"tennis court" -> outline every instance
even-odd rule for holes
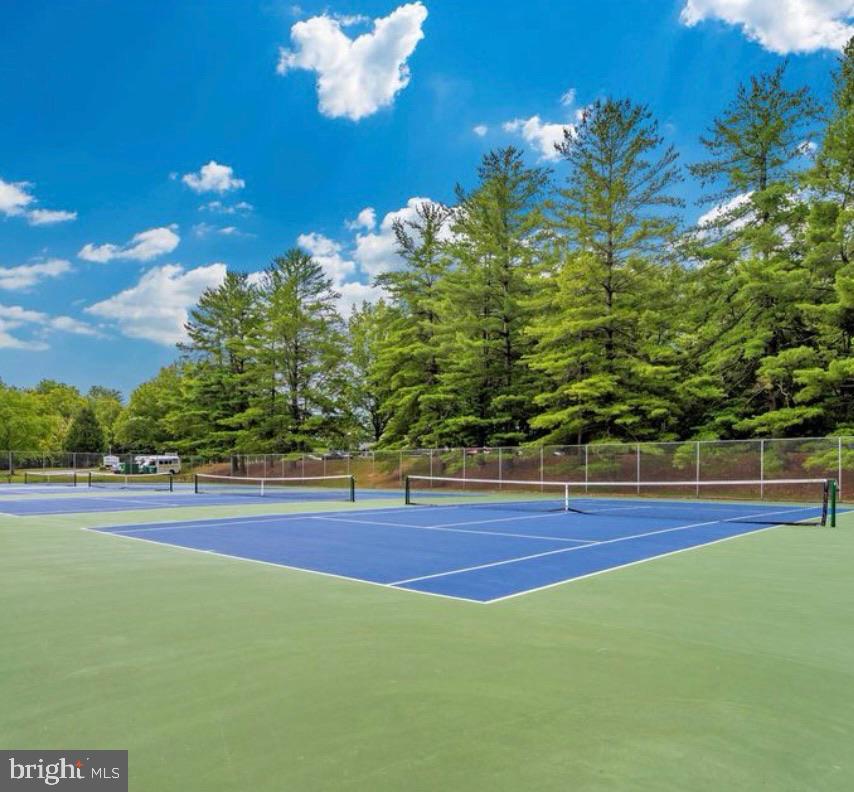
[[[439,479],[424,482],[430,486],[417,494],[408,481],[407,494],[410,504],[403,507],[303,514],[283,514],[112,526],[98,530],[121,537],[313,572],[398,589],[483,603],[496,601],[787,523],[808,525],[825,519],[826,506],[818,495],[815,503],[724,502],[670,498],[590,496],[573,498],[569,509],[560,507],[564,496],[539,491],[529,481],[524,492],[507,493],[508,482],[501,482],[501,490],[484,487],[465,492],[441,488]]]
[[[191,483],[174,481],[171,475],[132,475],[88,474],[84,475],[57,473],[51,474],[31,475],[31,483],[7,486],[0,489],[6,496],[0,501],[0,514],[16,516],[38,516],[198,507],[203,506],[228,506],[237,503],[254,504],[320,502],[353,502],[355,482],[352,476],[303,477],[286,479],[196,475]],[[397,494],[386,491],[373,497]]]

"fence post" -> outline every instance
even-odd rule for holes
[[[700,441],[696,441],[695,462],[695,471],[696,493],[696,497],[700,498],[699,497],[700,493]]]
[[[462,478],[465,479],[466,477],[466,449],[464,446],[462,449]]]
[[[589,492],[588,484],[589,476],[588,478],[589,455],[589,444],[585,444],[584,449],[584,454],[585,458],[584,465],[585,489],[585,493]]]
[[[640,443],[636,443],[636,485],[637,494],[640,494],[641,489],[640,485],[641,477],[641,450]]]
[[[498,449],[498,474],[499,484],[503,479],[503,460],[502,449],[500,446]]]
[[[765,440],[761,438],[760,443],[760,498],[764,500],[765,464]]]
[[[544,447],[540,445],[540,482],[544,481]],[[541,485],[541,489],[543,488]]]
[[[842,443],[842,437],[838,436],[838,446],[837,450],[838,462],[837,495],[841,501],[843,497],[842,484],[843,464]]]

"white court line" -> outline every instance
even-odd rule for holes
[[[214,517],[190,519],[182,522],[174,519],[141,523],[137,525],[144,526],[133,530],[177,528],[218,527],[222,524],[235,525],[263,522],[285,518],[290,519],[304,519],[308,517],[318,517],[324,515],[336,515],[352,513],[361,515],[370,514],[387,514],[391,512],[410,511],[411,507],[407,506],[386,508],[345,510],[330,512],[297,512],[263,513],[248,518],[232,517]],[[114,525],[100,526],[91,530],[117,533],[119,529],[128,527],[127,523],[119,523]],[[208,504],[200,504],[200,508],[215,508],[215,506]]]
[[[256,559],[209,550],[191,547],[139,537],[87,528],[81,528],[86,532],[103,535],[115,536],[122,539],[137,541],[156,546],[164,547],[239,561],[286,569],[293,571],[316,575],[357,583],[412,593],[428,595],[434,597],[482,605],[486,604],[485,601],[432,592],[425,592],[412,589],[406,589],[396,588],[393,584],[374,581],[337,574],[274,562]]]
[[[771,525],[739,533],[687,547],[665,552],[615,566],[610,566],[606,568],[574,577],[561,580],[533,588],[522,590],[486,601],[486,604],[491,604],[537,592],[618,570],[689,551],[763,532],[778,529],[781,525]]]
[[[462,533],[486,536],[498,536],[516,538],[524,538],[576,544],[591,544],[596,540],[575,539],[538,535],[520,534],[505,532],[478,531],[440,526],[423,526],[402,523],[382,522],[316,515],[305,513],[298,515],[281,515],[285,517],[336,522],[363,524],[375,527],[398,527],[417,530]],[[188,529],[225,528],[240,525],[253,525],[260,521],[249,518],[240,520],[230,521],[226,519],[217,523],[182,523],[150,524],[143,527],[107,530],[102,528],[93,528],[97,531],[126,535],[147,532]],[[264,522],[274,521],[276,516],[266,516]]]
[[[502,532],[469,530],[453,527],[457,525],[476,524],[494,522],[498,522],[502,520],[488,521],[475,521],[471,523],[455,523],[445,526],[440,525],[428,526],[409,524],[385,522],[367,521],[343,518],[321,517],[315,517],[311,519],[363,524],[370,525],[374,527],[390,526],[421,530],[471,534],[485,536],[495,536],[544,540],[559,542],[569,542],[581,544],[592,544],[596,540],[587,540],[548,536]]]
[[[559,549],[531,555],[495,562],[467,567],[393,582],[388,585],[395,586],[488,568],[511,564],[546,556],[593,548],[644,537],[711,525],[736,522],[734,518],[729,520],[714,520],[684,525],[605,540],[596,541],[586,545]],[[738,520],[743,520],[772,513],[763,512],[752,515],[742,515]],[[789,513],[802,509],[791,509],[773,513],[778,514]]]

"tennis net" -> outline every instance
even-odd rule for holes
[[[351,475],[339,475],[308,477],[246,477],[210,474],[194,474],[194,491],[198,494],[212,494],[259,497],[298,501],[326,500],[355,502],[355,478]]]
[[[695,522],[745,522],[759,524],[836,524],[836,482],[829,479],[800,479],[662,482],[591,482],[529,481],[418,476],[407,476],[405,483],[405,503],[411,505],[431,505],[481,507],[539,512],[568,512],[611,518],[650,518],[688,520]]]
[[[24,471],[24,484],[47,486],[63,486],[76,487],[78,479],[76,471]]]
[[[89,471],[88,476],[88,487],[93,488],[128,490],[144,490],[167,491],[172,492],[174,488],[174,476],[170,473],[125,474]]]

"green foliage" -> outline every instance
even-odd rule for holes
[[[528,276],[540,261],[543,230],[542,206],[549,175],[542,169],[525,167],[520,151],[509,147],[486,155],[478,171],[479,185],[469,194],[459,188],[449,242],[443,246],[451,264],[439,287],[438,311],[442,324],[438,337],[442,362],[434,397],[442,407],[442,417],[433,428],[434,443],[477,445],[514,445],[528,438],[537,378],[523,360],[533,344],[524,331],[532,318],[528,302],[537,285]]]
[[[70,451],[91,452],[99,452],[104,450],[105,446],[104,435],[93,408],[90,404],[85,404],[79,411],[72,421],[65,439],[65,448]]]
[[[9,387],[0,382],[0,446],[4,450],[11,450],[25,452],[46,452],[57,448],[54,442],[60,422],[60,418],[49,411],[41,395],[30,391]]]
[[[0,445],[44,452],[83,443],[88,447],[226,455],[235,452],[281,452],[374,443],[388,447],[755,437],[854,432],[854,40],[841,53],[832,104],[826,117],[807,89],[787,86],[785,65],[742,84],[702,140],[706,158],[688,167],[712,208],[693,229],[679,229],[679,161],[648,109],[627,99],[604,98],[593,103],[559,146],[555,173],[529,164],[516,148],[497,149],[483,157],[472,189],[457,188],[454,206],[425,202],[393,227],[400,265],[375,279],[385,299],[357,307],[346,322],[338,312],[338,296],[319,262],[298,248],[274,259],[258,283],[232,271],[219,287],[207,290],[190,313],[181,360],[135,390],[124,408],[119,393],[94,386],[84,398],[75,388],[45,379],[30,391],[0,386]],[[693,445],[678,451],[679,465],[692,466]]]
[[[151,452],[164,450],[175,442],[176,436],[170,416],[182,407],[182,385],[183,373],[180,365],[173,365],[162,369],[154,378],[136,388],[131,395],[129,402],[118,418],[115,425],[116,440],[120,447],[128,451]]]
[[[395,222],[394,229],[397,241],[397,250],[404,263],[402,269],[381,275],[376,282],[388,292],[394,312],[389,318],[385,342],[378,351],[372,378],[389,386],[382,407],[388,418],[381,437],[385,445],[415,446],[430,444],[433,440],[434,428],[444,416],[442,401],[436,394],[439,379],[441,361],[438,346],[438,336],[441,325],[441,296],[439,285],[451,265],[441,245],[446,232],[448,209],[438,204],[425,203],[416,207],[415,219]]]
[[[671,213],[681,202],[670,193],[680,179],[674,148],[666,147],[648,110],[626,101],[605,100],[588,107],[575,133],[567,132],[560,150],[570,170],[566,183],[559,191],[555,214],[553,252],[540,269],[531,273],[533,295],[530,305],[532,319],[526,331],[537,343],[527,359],[531,369],[544,377],[534,401],[541,409],[530,423],[547,442],[579,442],[593,438],[624,437],[636,439],[671,436],[677,427],[678,409],[676,402],[679,356],[675,344],[680,318],[675,307],[682,279],[679,270],[660,253],[674,238],[677,223]]]

